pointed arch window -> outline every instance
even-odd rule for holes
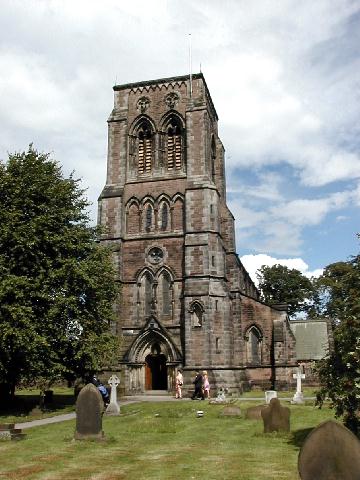
[[[170,315],[171,311],[171,280],[170,276],[166,271],[163,275],[162,280],[162,310],[164,315]]]
[[[204,318],[204,311],[202,307],[199,303],[198,304],[197,302],[192,305],[190,309],[191,317],[191,323],[192,327],[202,327]]]
[[[167,203],[163,203],[161,210],[161,223],[160,227],[162,231],[163,231],[167,230],[168,226],[169,209]]]
[[[153,216],[153,210],[150,204],[146,207],[145,224],[145,230],[148,232],[150,232],[152,228]]]
[[[262,359],[262,335],[260,331],[256,326],[252,326],[249,330],[245,338],[246,342],[247,358],[248,363],[253,364],[260,364]]]
[[[142,174],[151,172],[152,168],[153,160],[153,135],[150,126],[147,122],[143,122],[140,126],[137,133],[138,143],[138,149],[137,153],[138,159],[138,173]]]
[[[214,135],[212,135],[211,144],[211,175],[213,180],[215,176],[215,171],[216,153],[216,145]]]
[[[182,167],[182,128],[179,121],[175,118],[173,118],[168,125],[167,130],[167,170],[180,170]]]
[[[152,308],[153,292],[153,279],[149,273],[146,273],[144,279],[144,306],[145,316],[149,316],[151,312]]]

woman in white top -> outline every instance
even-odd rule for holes
[[[183,378],[182,371],[180,370],[178,370],[176,377],[176,381],[175,385],[176,389],[176,398],[181,399],[182,397],[182,392]]]

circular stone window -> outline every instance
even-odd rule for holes
[[[153,247],[149,250],[148,255],[148,259],[150,263],[156,264],[162,261],[164,256],[164,254],[161,248],[157,247]]]

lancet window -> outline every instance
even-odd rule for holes
[[[153,216],[153,210],[150,204],[146,207],[145,224],[145,230],[148,232],[150,232],[152,228]]]
[[[168,226],[169,209],[167,204],[165,203],[163,203],[161,210],[161,224],[160,226],[162,231],[163,231],[167,230]]]
[[[260,330],[256,326],[252,326],[248,331],[245,338],[247,345],[247,359],[248,363],[255,364],[261,364],[261,354],[262,336]]]
[[[142,174],[151,172],[153,164],[153,134],[150,125],[144,121],[140,126],[137,133],[138,143],[138,150],[137,154],[138,160],[138,173]]]
[[[192,327],[201,327],[203,324],[203,320],[204,312],[202,307],[199,303],[195,302],[191,307],[190,309],[191,317],[191,321]]]
[[[171,312],[171,280],[169,275],[166,271],[162,276],[162,306],[163,314],[168,316]]]
[[[144,279],[144,306],[145,314],[146,316],[150,315],[152,307],[153,293],[153,280],[150,274],[146,272]]]
[[[173,118],[168,125],[167,130],[167,170],[180,170],[182,167],[182,129],[179,121],[175,118]]]

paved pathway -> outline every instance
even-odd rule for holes
[[[55,416],[31,421],[22,423],[18,423],[14,426],[17,428],[25,429],[48,424],[56,423],[68,420],[72,420],[76,418],[75,412],[57,415]],[[142,402],[149,401],[157,402],[168,401],[179,401],[173,397],[168,395],[138,395],[140,396],[124,397],[120,398],[120,406],[129,404]],[[263,397],[253,397],[241,398],[241,397],[236,400],[243,401],[265,401]],[[285,398],[281,398],[280,396],[279,400],[290,401],[293,397]],[[305,397],[304,400],[315,400],[315,397]],[[189,401],[191,398],[185,398],[180,401],[183,401]]]
[[[24,429],[60,422],[68,420],[72,420],[76,418],[76,413],[72,411],[72,413],[56,415],[56,416],[20,423],[15,424],[15,428],[19,428]],[[120,401],[120,406],[129,404],[133,403],[137,403],[145,401],[168,401],[177,400],[173,397],[167,396],[149,396],[143,395],[145,396],[122,397]]]

